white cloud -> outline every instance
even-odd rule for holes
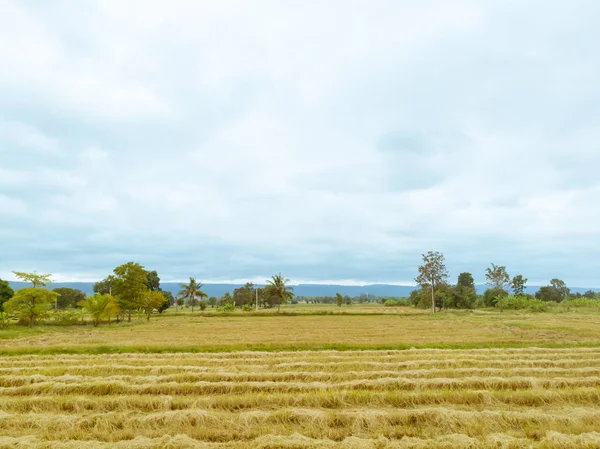
[[[600,215],[592,205],[598,193],[600,152],[596,117],[599,67],[593,44],[599,36],[591,18],[599,11],[593,3],[429,1],[410,4],[394,2],[265,3],[172,1],[61,3],[56,6],[9,1],[0,2],[0,55],[4,70],[0,71],[0,190],[11,210],[37,219],[1,223],[12,237],[3,242],[9,257],[0,264],[0,271],[34,261],[72,278],[102,275],[124,260],[137,259],[158,269],[166,279],[183,279],[191,272],[207,279],[259,279],[279,271],[296,280],[346,279],[350,283],[382,281],[411,283],[422,251],[435,248],[446,252],[451,270],[470,270],[479,281],[485,268],[492,260],[537,279],[561,276],[571,283],[594,283],[600,240],[595,225]],[[66,158],[30,158],[25,150]]]

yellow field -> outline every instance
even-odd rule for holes
[[[8,330],[0,330],[0,350],[8,351],[26,349],[79,348],[92,348],[102,346],[127,347],[149,347],[210,349],[305,349],[345,347],[351,348],[386,348],[440,345],[502,346],[537,345],[600,345],[600,313],[545,313],[541,314],[485,312],[486,311],[432,314],[405,308],[393,308],[399,312],[376,315],[372,314],[273,316],[250,315],[214,316],[200,314],[180,316],[155,316],[150,322],[140,321],[130,324],[68,327],[48,326],[29,329],[14,325]]]
[[[600,448],[600,313],[447,312],[436,315],[397,307],[378,316],[375,308],[365,307],[343,315],[308,315],[305,308],[296,316],[188,314],[154,317],[150,320],[99,326],[45,326],[32,329],[12,325],[0,333],[0,414],[0,448],[280,448]]]
[[[298,447],[407,448],[411,447],[600,448],[600,349],[575,349],[502,349],[456,350],[258,352],[202,354],[165,354],[69,355],[4,357],[0,361],[0,447],[16,448],[143,447],[168,448],[207,447],[255,448]]]

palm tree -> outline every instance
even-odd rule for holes
[[[294,297],[293,287],[287,285],[291,280],[284,278],[280,273],[276,275],[273,275],[271,279],[267,280],[267,284],[266,288],[269,295],[276,299],[278,307],[278,312],[280,311],[280,307],[281,303],[287,304],[288,300]]]
[[[179,292],[178,296],[183,299],[187,299],[192,306],[192,313],[194,310],[194,305],[197,298],[207,297],[207,294],[200,289],[204,286],[201,282],[197,282],[194,277],[190,277],[190,281],[189,284],[182,284],[179,286],[183,289]]]
[[[119,306],[115,298],[106,294],[97,294],[94,296],[90,296],[86,299],[78,302],[78,305],[84,309],[91,317],[94,327],[97,327],[102,320],[106,319],[110,322],[111,316],[116,315],[120,312]]]

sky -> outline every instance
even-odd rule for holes
[[[596,1],[500,0],[246,1],[0,0],[0,278],[12,279],[11,270],[53,273],[56,280],[97,280],[109,274],[116,265],[132,260],[157,271],[165,282],[195,276],[204,281],[263,280],[279,271],[296,282],[413,284],[422,253],[431,250],[443,251],[451,278],[469,270],[481,284],[489,264],[505,265],[510,274],[522,273],[536,286],[558,276],[571,286],[600,287],[600,61],[598,55],[600,4]]]

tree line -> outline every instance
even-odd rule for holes
[[[459,273],[456,284],[451,284],[448,280],[448,273],[445,263],[445,258],[442,253],[435,251],[430,251],[422,255],[423,261],[418,270],[419,274],[415,279],[420,288],[411,292],[409,303],[415,306],[423,308],[431,308],[432,313],[444,308],[471,309],[477,307],[497,307],[502,311],[506,306],[517,301],[537,301],[559,303],[566,300],[583,298],[592,299],[600,299],[600,294],[590,290],[584,293],[572,293],[563,280],[556,278],[552,279],[549,285],[540,287],[534,295],[526,293],[527,279],[521,274],[509,275],[505,266],[493,264],[485,270],[486,285],[490,287],[481,295],[477,294],[473,275],[468,272]]]
[[[13,272],[16,278],[32,285],[14,292],[7,281],[0,280],[0,324],[4,327],[12,315],[21,323],[32,327],[48,318],[52,310],[62,324],[74,324],[82,321],[87,315],[95,327],[102,322],[111,320],[131,322],[133,315],[144,315],[149,321],[153,312],[161,313],[171,306],[179,307],[184,306],[203,310],[209,305],[216,307],[223,311],[233,311],[237,306],[247,310],[278,307],[289,302],[294,296],[290,281],[279,273],[270,278],[264,287],[259,288],[250,283],[234,290],[233,295],[227,293],[221,298],[209,297],[202,290],[203,284],[193,277],[189,277],[189,283],[181,284],[181,290],[176,297],[161,288],[160,279],[156,271],[150,271],[137,262],[128,262],[115,268],[111,274],[93,285],[94,295],[87,296],[83,291],[70,288],[57,288],[53,290],[46,288],[52,281],[50,274]]]

